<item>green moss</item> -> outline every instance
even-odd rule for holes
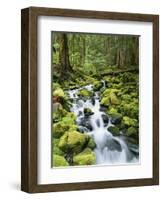
[[[112,105],[116,105],[120,103],[120,101],[119,100],[114,92],[111,92],[110,95],[110,101]]]
[[[90,165],[95,164],[96,160],[96,158],[95,154],[90,148],[86,148],[84,151],[78,154],[73,157],[73,161],[75,165]]]
[[[68,146],[67,142],[68,138],[68,132],[63,133],[65,134],[60,138],[58,145],[58,147],[62,149],[63,151],[67,151],[68,150]]]
[[[100,102],[101,105],[105,106],[109,106],[110,104],[110,102],[109,97],[103,97]]]
[[[77,131],[71,130],[68,131],[61,137],[58,145],[60,149],[61,148],[64,151],[71,150],[75,153],[80,152],[88,140],[88,136]]]
[[[128,103],[126,103],[126,102],[121,104],[122,113],[123,111],[124,113],[124,114],[132,118],[138,118],[139,108],[138,102],[133,99],[132,102]]]
[[[61,88],[61,85],[58,83],[54,83],[54,81],[52,85],[53,91],[59,88]]]
[[[53,95],[55,97],[60,97],[64,98],[65,96],[64,91],[60,88],[56,88],[58,89],[54,90]]]
[[[118,127],[114,126],[109,126],[107,130],[113,134],[115,136],[119,136],[120,135],[120,131]]]
[[[137,120],[135,119],[129,118],[131,117],[124,116],[122,122],[123,120],[124,125],[129,126],[127,127],[133,126],[137,126]]]
[[[120,101],[117,96],[117,93],[121,91],[117,89],[107,89],[103,92],[102,97],[102,98],[100,102],[101,105],[108,106],[111,104],[112,105],[116,105],[120,104]]]
[[[53,124],[53,136],[56,138],[60,138],[68,129],[69,131],[69,125],[65,124],[61,121],[60,122]]]
[[[69,166],[69,164],[64,157],[56,154],[54,154],[53,157],[53,166],[57,167],[68,166]]]
[[[132,136],[137,134],[137,129],[133,127],[129,127],[126,132],[127,137],[128,136]]]
[[[81,90],[76,94],[81,97],[87,97],[85,98],[92,97],[93,93],[90,91],[86,89],[83,89]]]
[[[107,113],[110,115],[118,113],[117,109],[113,107],[111,107],[108,111]]]
[[[63,108],[61,104],[57,102],[58,103],[54,103],[53,106],[53,122],[57,122],[61,120],[62,118],[68,114],[68,112],[64,109]]]
[[[62,118],[62,122],[68,125],[73,125],[76,119],[76,116],[72,113],[73,114],[69,114]]]
[[[89,149],[94,149],[96,147],[96,143],[94,141],[92,137],[90,137],[88,142],[87,147],[91,148]]]
[[[55,138],[59,138],[67,131],[71,129],[72,130],[76,130],[77,128],[77,126],[71,123],[68,122],[72,122],[72,119],[68,118],[64,118],[64,120],[53,124],[53,135]]]
[[[64,154],[64,152],[58,147],[59,141],[59,139],[55,139],[57,138],[53,139],[53,154],[55,154],[63,156]]]
[[[69,131],[68,134],[68,138],[67,143],[69,147],[69,148],[73,148],[73,149],[77,147],[78,145],[82,147],[86,142],[88,138],[87,135],[85,135],[79,132],[75,131]]]
[[[98,91],[103,87],[103,83],[100,81],[95,81],[94,84],[93,89],[94,91]]]
[[[122,96],[122,100],[127,101],[125,102],[130,102],[132,100],[130,95],[129,94],[125,94],[123,95]]]

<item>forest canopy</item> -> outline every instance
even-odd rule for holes
[[[138,58],[139,52],[139,36],[117,35],[110,35],[92,34],[70,33],[63,33],[53,32],[52,36],[53,58],[52,60],[54,69],[55,76],[63,80],[68,78],[73,70],[76,73],[80,72],[88,75],[97,75],[99,76],[102,72],[107,71],[119,69],[138,68],[139,56]]]

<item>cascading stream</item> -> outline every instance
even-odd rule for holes
[[[93,87],[92,85],[88,85],[79,89],[69,90],[68,92],[69,96],[72,100],[72,104],[71,111],[72,112],[77,116],[77,125],[78,125],[81,132],[86,132],[93,137],[96,144],[96,149],[95,147],[94,151],[96,155],[96,164],[116,164],[133,163],[138,162],[138,160],[136,156],[130,151],[123,137],[116,137],[111,134],[107,129],[109,126],[112,126],[108,116],[102,111],[100,111],[100,94],[99,92],[95,92],[93,97],[90,97],[90,99],[84,99],[80,98],[77,94],[79,90],[84,88],[90,91],[92,91]],[[85,116],[84,112],[84,108],[88,108],[92,110],[93,114],[88,117]],[[105,87],[105,81],[102,81],[103,85],[104,89]],[[105,120],[103,119],[106,118]]]

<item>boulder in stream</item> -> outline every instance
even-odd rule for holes
[[[96,158],[95,153],[89,148],[84,149],[81,153],[80,153],[74,156],[73,159],[73,163],[76,165],[90,165],[95,164],[96,160]]]
[[[87,117],[94,114],[94,112],[91,112],[93,111],[89,108],[84,108],[84,115]]]
[[[91,126],[91,123],[87,117],[82,117],[84,118],[81,118],[79,123],[77,124],[87,128],[90,132],[91,131],[93,130],[92,124]]]
[[[104,128],[105,127],[107,126],[109,122],[109,118],[106,114],[102,114],[101,116],[103,120],[104,124]]]
[[[120,135],[120,131],[118,127],[114,126],[110,126],[106,129],[113,134],[115,136],[119,136]]]
[[[108,140],[106,145],[110,151],[116,151],[114,150],[121,152],[122,150],[121,144],[116,140],[112,138],[113,139],[110,139]]]

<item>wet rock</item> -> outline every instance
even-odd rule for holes
[[[107,146],[110,151],[116,151],[121,152],[122,150],[121,144],[116,140],[114,139],[109,139],[107,142],[106,146]]]
[[[93,128],[90,121],[89,122],[88,118],[85,117],[81,118],[81,119],[79,123],[79,125],[86,127],[90,132],[91,130],[92,132]]]
[[[107,115],[103,114],[102,113],[102,118],[104,123],[104,127],[106,127],[107,126],[109,121],[109,117]]]
[[[96,121],[97,126],[100,127],[100,120],[98,118]]]
[[[117,124],[121,123],[122,117],[123,116],[119,113],[115,113],[110,115],[111,117],[111,123],[116,125]]]
[[[95,105],[95,98],[93,97],[92,96],[91,101],[92,105]]]
[[[78,116],[82,116],[83,112],[81,111],[79,111]]]
[[[84,108],[84,115],[87,117],[94,114],[94,112],[91,112],[93,111],[89,108]]]
[[[82,133],[89,132],[89,131],[86,127],[82,126],[78,126],[77,130]]]
[[[137,145],[130,143],[128,143],[128,147],[131,152],[135,155],[138,156],[139,154],[139,149]]]
[[[100,111],[105,112],[108,110],[108,107],[101,105],[100,106]]]

